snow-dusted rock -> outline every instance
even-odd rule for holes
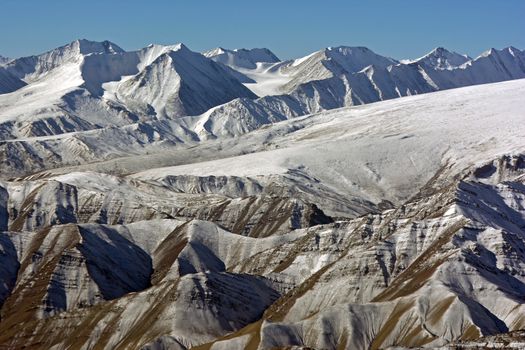
[[[230,50],[222,48],[217,48],[204,52],[203,55],[213,60],[234,68],[242,68],[253,69],[257,67],[257,63],[276,63],[280,61],[279,58],[268,49],[264,48],[244,49],[240,49]]]

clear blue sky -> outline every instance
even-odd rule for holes
[[[95,40],[111,40],[127,50],[137,49],[151,43],[168,44],[182,42],[197,52],[219,46],[228,48],[249,47],[268,47],[283,59],[302,56],[325,47],[342,45],[367,46],[378,53],[401,59],[419,57],[438,45],[475,56],[490,47],[501,48],[512,45],[525,50],[525,0],[443,0],[439,1],[421,0],[259,0],[148,0],[0,0],[0,55],[16,57],[39,53],[80,38]]]

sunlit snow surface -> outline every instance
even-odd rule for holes
[[[238,68],[240,69],[237,70],[255,81],[255,83],[245,83],[244,85],[247,87],[257,95],[261,97],[271,95],[278,95],[282,93],[281,88],[293,78],[277,69],[275,69],[275,64],[257,62],[257,68],[251,70]]]
[[[345,108],[282,122],[239,138],[235,143],[249,145],[263,141],[273,149],[267,152],[262,145],[257,152],[237,157],[173,167],[150,170],[134,175],[143,179],[182,174],[252,176],[284,173],[291,169],[299,169],[343,192],[377,201],[383,198],[394,200],[407,197],[432,177],[440,167],[450,164],[459,169],[492,159],[504,153],[522,151],[525,147],[524,121],[525,117],[525,79],[508,82],[463,88],[382,102],[357,107]]]

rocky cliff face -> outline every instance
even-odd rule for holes
[[[521,246],[524,240],[522,232],[525,225],[523,207],[523,175],[504,183],[488,184],[475,177],[470,177],[430,195],[379,215],[371,215],[350,223],[310,231],[311,239],[303,239],[303,252],[288,253],[286,262],[275,270],[297,276],[306,260],[318,267],[301,278],[302,282],[267,309],[260,322],[206,346],[209,348],[244,348],[255,342],[260,349],[293,346],[313,348],[386,348],[391,346],[412,347],[440,347],[451,341],[473,339],[486,334],[502,333],[523,328],[522,306],[524,257]],[[317,264],[311,249],[324,258],[324,263]]]
[[[207,348],[243,349],[251,346],[262,349],[295,346],[318,348],[384,348],[390,346],[442,346],[451,341],[474,339],[483,335],[519,330],[524,324],[521,298],[525,291],[523,233],[525,226],[524,157],[503,157],[464,173],[462,179],[442,186],[443,180],[437,177],[425,188],[430,189],[397,208],[351,220],[325,224],[284,234],[264,228],[269,235],[239,235],[223,229],[211,222],[185,218],[167,219],[122,216],[120,224],[85,223],[90,217],[79,212],[67,222],[47,222],[41,208],[28,206],[27,202],[42,203],[42,195],[27,195],[23,206],[41,226],[15,228],[11,219],[10,230],[1,235],[4,285],[0,341],[9,347],[28,346],[57,347],[98,345],[107,347],[176,346],[183,349],[209,342]],[[75,193],[78,202],[82,190],[73,191],[50,182],[48,191],[65,191],[64,195]],[[92,199],[92,206],[83,205],[83,211],[99,212],[97,201]],[[56,214],[65,206],[50,206]],[[62,337],[48,336],[51,329]],[[294,214],[282,214],[292,220]]]
[[[236,178],[212,178],[185,177],[181,179],[175,177],[169,179],[170,187],[157,183],[150,183],[94,173],[75,173],[47,180],[17,182],[7,185],[4,216],[8,219],[8,231],[37,231],[54,225],[74,223],[125,224],[154,219],[166,219],[178,217],[200,219],[214,222],[238,234],[255,237],[286,233],[293,229],[308,227],[312,225],[331,222],[331,218],[325,215],[316,205],[294,198],[267,194],[259,187],[240,191],[238,187],[231,189],[225,187],[245,186],[243,182]]]

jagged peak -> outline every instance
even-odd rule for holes
[[[187,46],[182,43],[167,46],[155,44],[151,44],[141,50],[146,55],[151,57],[146,58],[142,66],[147,69],[152,69],[152,66],[168,63],[170,65],[176,63],[179,59],[197,64],[202,64],[202,60],[209,60],[201,54],[190,50]]]
[[[318,53],[321,53],[330,58],[335,56],[352,57],[359,57],[363,59],[369,58],[375,60],[379,59],[384,60],[385,63],[389,62],[392,64],[398,63],[398,61],[389,57],[383,56],[378,54],[372,50],[366,47],[362,46],[339,46],[335,47],[328,47],[322,50],[318,51]],[[372,61],[371,64],[375,64]]]
[[[191,51],[188,47],[181,43],[173,44],[174,45],[153,44],[153,43],[140,50],[141,51],[155,51],[159,52],[180,51]]]
[[[355,73],[361,71],[371,65],[380,68],[386,68],[391,65],[399,63],[398,61],[378,54],[366,47],[358,46],[339,46],[335,47],[328,47],[300,59],[294,61],[292,65],[297,66],[301,65],[308,61],[308,64],[317,64],[317,62],[333,61],[336,65],[338,67],[349,73]],[[339,69],[333,66],[330,70]]]
[[[477,58],[481,58],[493,56],[497,56],[501,54],[505,54],[507,53],[515,57],[516,55],[520,55],[524,54],[524,51],[520,50],[513,46],[509,46],[500,50],[495,48],[491,48],[487,50],[480,54]]]
[[[451,51],[443,47],[440,46],[435,48],[427,54],[418,59],[419,60],[430,57],[446,57],[455,56],[459,57],[459,56],[463,57],[467,59],[471,59],[470,58],[469,56],[465,54],[461,54],[454,51]]]
[[[521,50],[513,46],[509,46],[504,49],[505,50],[514,51],[523,52],[523,50]]]
[[[172,51],[188,51],[192,52],[187,46],[182,43],[178,43],[174,45]]]
[[[156,44],[152,43],[147,46],[137,51],[141,57],[141,63],[138,68],[141,70],[154,62],[161,56],[171,52],[193,52],[181,43],[170,45]]]
[[[172,59],[177,59],[177,57],[186,57],[190,58],[194,60],[196,59],[199,60],[199,57],[203,59],[205,59],[205,57],[201,54],[197,52],[191,51],[188,47],[181,43],[177,44],[169,47],[169,49],[163,54],[168,56]]]
[[[268,62],[270,63],[279,62],[280,60],[270,49],[266,48],[253,48],[249,49],[243,48],[233,49],[234,52],[243,53],[248,53],[254,55],[262,55],[267,57],[265,58],[271,58],[272,62]]]
[[[230,50],[228,50],[221,47],[217,47],[203,52],[202,54],[207,57],[212,58],[212,57],[220,55],[225,53]]]
[[[507,52],[513,56],[520,55],[524,53],[522,50],[518,49],[517,48],[513,46],[510,46],[505,48],[501,51],[505,51]]]
[[[30,58],[34,58],[48,60],[54,56],[53,60],[63,61],[71,58],[93,54],[115,54],[124,53],[125,51],[117,45],[107,40],[101,42],[86,40],[88,39],[77,39],[69,43],[40,54],[24,57],[17,59],[11,60],[12,63],[20,59],[23,60]]]
[[[479,57],[487,57],[491,56],[496,55],[501,51],[494,48],[491,48],[481,53]]]
[[[472,60],[472,58],[465,54],[461,54],[447,49],[440,46],[435,48],[431,51],[425,55],[415,60],[405,60],[400,62],[407,64],[423,64],[438,69],[451,69],[456,68]]]
[[[157,57],[154,61],[169,59],[170,60],[182,55],[199,55],[198,53],[191,51],[188,47],[181,43],[176,44],[168,46],[156,45],[147,47],[153,49],[160,51]]]

